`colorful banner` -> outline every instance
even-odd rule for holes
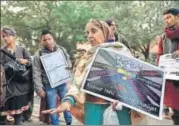
[[[148,115],[157,119],[162,119],[163,99],[165,83],[164,74],[163,70],[158,67],[154,66],[150,64],[135,58],[126,56],[118,51],[118,52],[111,49],[99,48],[98,49],[95,55],[88,71],[83,82],[81,90],[92,95],[111,101],[118,100],[125,106],[147,115]]]

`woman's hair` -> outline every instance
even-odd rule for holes
[[[16,31],[12,28],[7,27],[3,27],[1,30],[1,32],[3,32],[9,35],[16,36]]]
[[[103,31],[103,36],[104,34],[105,41],[107,41],[111,39],[112,34],[108,25],[105,21],[100,20],[96,19],[90,19],[87,24],[89,23],[93,23],[94,25],[98,27]]]
[[[112,19],[109,19],[105,21],[110,27],[113,21]]]

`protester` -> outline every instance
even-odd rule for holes
[[[166,10],[163,14],[163,19],[166,25],[165,30],[164,28],[164,33],[161,38],[159,42],[158,48],[157,63],[159,60],[160,56],[164,54],[170,53],[172,54],[172,58],[178,58],[179,56],[179,9],[177,8],[173,8]],[[170,80],[166,80],[166,85],[165,89],[164,102],[165,105],[173,109],[173,112],[171,117],[174,122],[175,125],[179,125],[179,87],[179,81]]]
[[[61,46],[57,45],[51,32],[47,30],[43,30],[41,34],[40,41],[41,39],[41,46],[39,50],[35,53],[33,60],[33,75],[34,87],[36,92],[41,98],[45,98],[46,96],[47,104],[49,109],[56,108],[57,106],[57,95],[59,96],[61,100],[63,99],[67,91],[66,83],[60,85],[54,88],[53,89],[50,85],[50,83],[44,68],[43,69],[42,63],[40,59],[40,56],[52,53],[52,52],[61,51],[63,52],[70,67],[71,63],[69,59],[69,56],[65,49]],[[50,117],[52,125],[59,125],[60,123],[58,114],[52,114]],[[64,115],[66,122],[67,125],[70,125],[72,121],[72,117],[70,112],[66,111],[64,111]],[[61,74],[63,74],[62,72]]]
[[[14,124],[16,125],[20,125],[22,121],[22,113],[29,108],[29,104],[27,98],[28,97],[27,94],[29,93],[31,86],[31,82],[27,81],[21,82],[23,81],[19,79],[19,80],[15,77],[14,76],[18,73],[14,73],[11,77],[9,74],[6,73],[10,71],[7,71],[5,68],[6,77],[7,89],[6,93],[6,97],[7,101],[5,102],[5,106],[0,109],[0,120],[1,124],[5,124],[7,115],[10,115],[14,117]],[[17,59],[19,63],[27,66],[28,67],[29,67],[31,66],[31,62],[30,53],[23,47],[16,45],[16,41],[15,39],[16,33],[14,29],[5,27],[1,31],[1,37],[5,44],[6,45],[1,48],[2,49],[8,52],[17,58]],[[5,53],[1,52],[1,57],[0,59],[3,66],[7,65],[8,63],[12,61],[12,59],[8,57]]]
[[[91,44],[92,48],[81,57],[81,59],[76,67],[76,72],[75,70],[74,77],[73,86],[69,89],[68,93],[62,102],[63,102],[60,106],[55,109],[51,109],[49,110],[43,111],[44,114],[49,113],[63,112],[65,110],[70,110],[72,106],[82,104],[80,105],[84,105],[84,119],[83,123],[86,125],[102,125],[103,123],[103,114],[106,109],[110,106],[110,102],[98,97],[93,96],[88,94],[84,94],[84,93],[79,91],[80,86],[81,88],[81,83],[84,78],[88,66],[92,60],[92,58],[97,48],[98,47],[111,48],[115,49],[116,48],[119,50],[123,48],[130,52],[123,44],[117,42],[109,43],[103,43],[106,42],[112,38],[112,35],[108,25],[103,21],[99,20],[91,20],[87,23],[86,27],[86,31],[88,42]],[[123,107],[122,111],[117,111],[119,121],[121,125],[129,125],[131,124],[130,113],[129,114],[130,109]],[[112,103],[114,110],[118,102]]]
[[[111,31],[113,35],[113,40],[117,42],[117,41],[122,43],[130,49],[129,43],[128,42],[126,38],[121,34],[117,33],[116,28],[117,30],[116,24],[114,20],[109,19],[107,20],[106,21],[106,22],[110,28]],[[112,40],[109,42],[114,42]]]

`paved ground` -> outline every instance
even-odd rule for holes
[[[23,123],[23,125],[47,125],[42,122],[40,122],[38,117],[39,117],[40,102],[40,99],[37,97],[35,97],[34,102],[34,108],[33,112],[32,117],[33,122],[29,122],[31,123],[27,122]],[[60,123],[61,121],[60,125],[66,125],[63,115],[64,114],[60,114]],[[72,124],[73,125],[82,125],[77,119],[73,117]]]
[[[23,125],[47,125],[39,121],[38,117],[39,115],[40,99],[37,97],[35,97],[34,105],[34,109],[32,117],[33,122],[28,123],[28,122],[23,123]],[[172,125],[172,121],[170,120],[165,119],[161,121],[153,119],[154,118],[150,118],[148,117],[147,119],[148,125]],[[82,125],[74,116],[73,118],[72,125]],[[60,125],[65,125],[65,121],[62,113],[60,116],[60,123],[61,121]]]

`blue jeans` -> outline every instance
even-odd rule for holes
[[[66,83],[63,84],[58,86],[54,88],[50,88],[52,87],[49,85],[44,85],[46,94],[47,96],[47,101],[48,107],[49,109],[56,108],[57,106],[57,95],[59,96],[61,101],[62,101],[62,100],[67,92],[67,90]],[[64,117],[67,125],[68,123],[68,125],[71,124],[72,120],[72,117],[70,112],[68,111],[64,111]],[[59,119],[58,114],[53,114],[49,117],[51,118],[52,125],[59,125],[60,123]]]

